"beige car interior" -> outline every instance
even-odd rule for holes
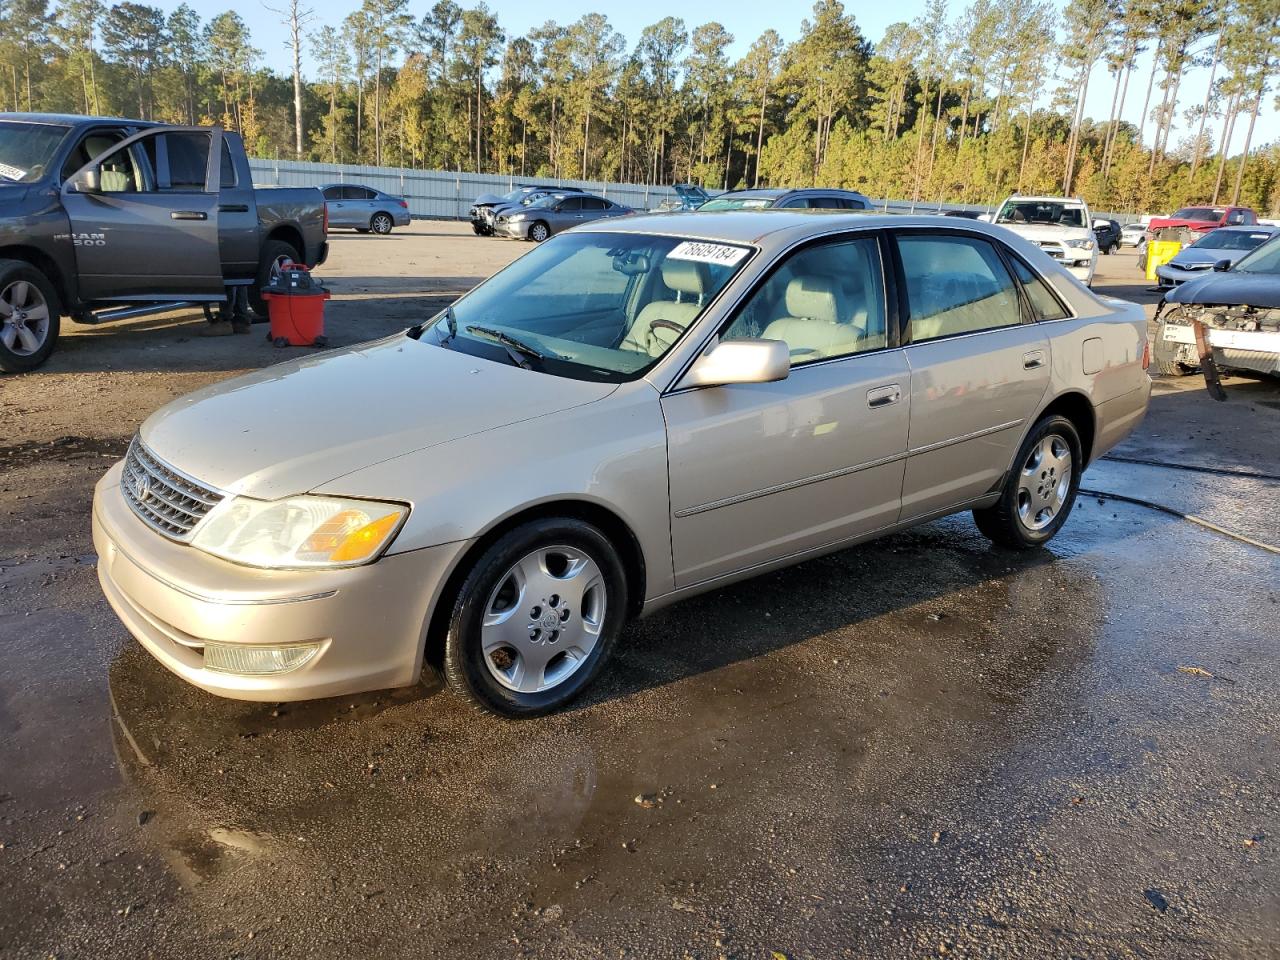
[[[816,247],[797,254],[772,275],[726,332],[726,338],[759,337],[786,341],[793,364],[847,355],[887,347],[887,335],[875,240],[862,240]]]
[[[644,353],[654,357],[662,355],[701,311],[711,284],[706,265],[695,261],[665,259],[660,267],[662,282],[672,294],[672,299],[652,300],[641,309],[619,346],[620,349]]]
[[[962,238],[902,237],[899,242],[908,288],[911,292],[911,324],[913,341],[920,341],[1021,323],[1021,313],[1015,290],[1003,267],[993,268],[982,255],[983,248],[995,257],[994,251],[982,241]]]

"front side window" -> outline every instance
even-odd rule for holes
[[[338,201],[342,199],[342,186],[330,186],[323,189],[323,196],[326,201]]]
[[[167,183],[161,181],[161,188],[177,191],[205,191],[210,144],[210,136],[202,133],[169,133],[163,135],[167,147],[168,163]]]
[[[449,311],[429,322],[420,339],[500,361],[523,359],[535,370],[580,379],[619,382],[640,376],[670,350],[750,257],[751,249],[740,245],[637,234],[567,233],[540,245],[455,303],[451,314],[457,334],[449,336]]]
[[[903,267],[913,342],[919,342],[966,333],[1021,324],[1022,317],[1013,281],[990,242],[976,237],[932,235],[901,235],[897,240]]]
[[[884,293],[878,245],[874,236],[807,247],[789,258],[753,293],[725,331],[724,339],[760,338],[786,341],[793,365],[885,348],[888,344]]]

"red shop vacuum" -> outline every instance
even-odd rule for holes
[[[313,277],[305,265],[291,262],[284,262],[261,293],[268,306],[270,330],[266,338],[277,347],[296,346],[324,347],[328,344],[324,334],[324,305],[331,293]]]

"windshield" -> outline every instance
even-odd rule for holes
[[[64,125],[21,122],[0,122],[0,180],[23,183],[35,182],[46,172],[60,144],[67,134],[70,128]]]
[[[1272,234],[1266,231],[1220,230],[1215,229],[1190,245],[1191,247],[1224,250],[1251,250],[1270,238]]]
[[[1222,208],[1187,207],[1177,210],[1169,219],[1181,219],[1199,221],[1219,221],[1225,216],[1226,210]]]
[[[674,345],[749,258],[750,247],[637,234],[566,233],[538,246],[452,305],[455,335],[450,338],[448,310],[434,318],[420,339],[506,362],[510,346],[536,370],[577,379],[619,382],[640,376]]]
[[[1240,272],[1262,274],[1280,274],[1280,236],[1274,236],[1267,242],[1257,247],[1238,261],[1233,268],[1233,272]]]
[[[995,223],[1030,224],[1077,227],[1084,227],[1084,212],[1082,206],[1050,201],[1011,200],[1006,202],[999,212]]]
[[[701,211],[757,209],[767,208],[771,206],[775,198],[754,196],[756,197],[721,197],[710,199],[697,208]]]

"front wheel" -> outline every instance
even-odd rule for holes
[[[508,532],[484,552],[461,585],[453,605],[445,641],[444,672],[450,688],[481,709],[512,718],[539,716],[560,708],[582,692],[598,674],[621,629],[627,611],[627,585],[623,566],[615,548],[597,528],[578,520],[563,518],[532,521]]]
[[[540,221],[535,223],[530,227],[529,234],[529,239],[536,243],[540,243],[546,240],[550,235],[548,226]]]
[[[37,269],[24,261],[0,260],[0,372],[24,372],[35,369],[45,362],[55,347],[59,332],[60,320],[55,291],[45,276]]]
[[[370,224],[370,228],[375,234],[382,235],[387,235],[391,233],[394,225],[391,216],[385,213],[377,213],[371,219]]]
[[[1061,416],[1047,416],[1038,422],[1023,443],[1006,480],[1000,499],[992,507],[974,510],[973,515],[979,530],[996,544],[1013,549],[1025,550],[1041,546],[1053,537],[1067,520],[1075,501],[1083,465],[1083,456],[1079,435],[1071,421]]]

